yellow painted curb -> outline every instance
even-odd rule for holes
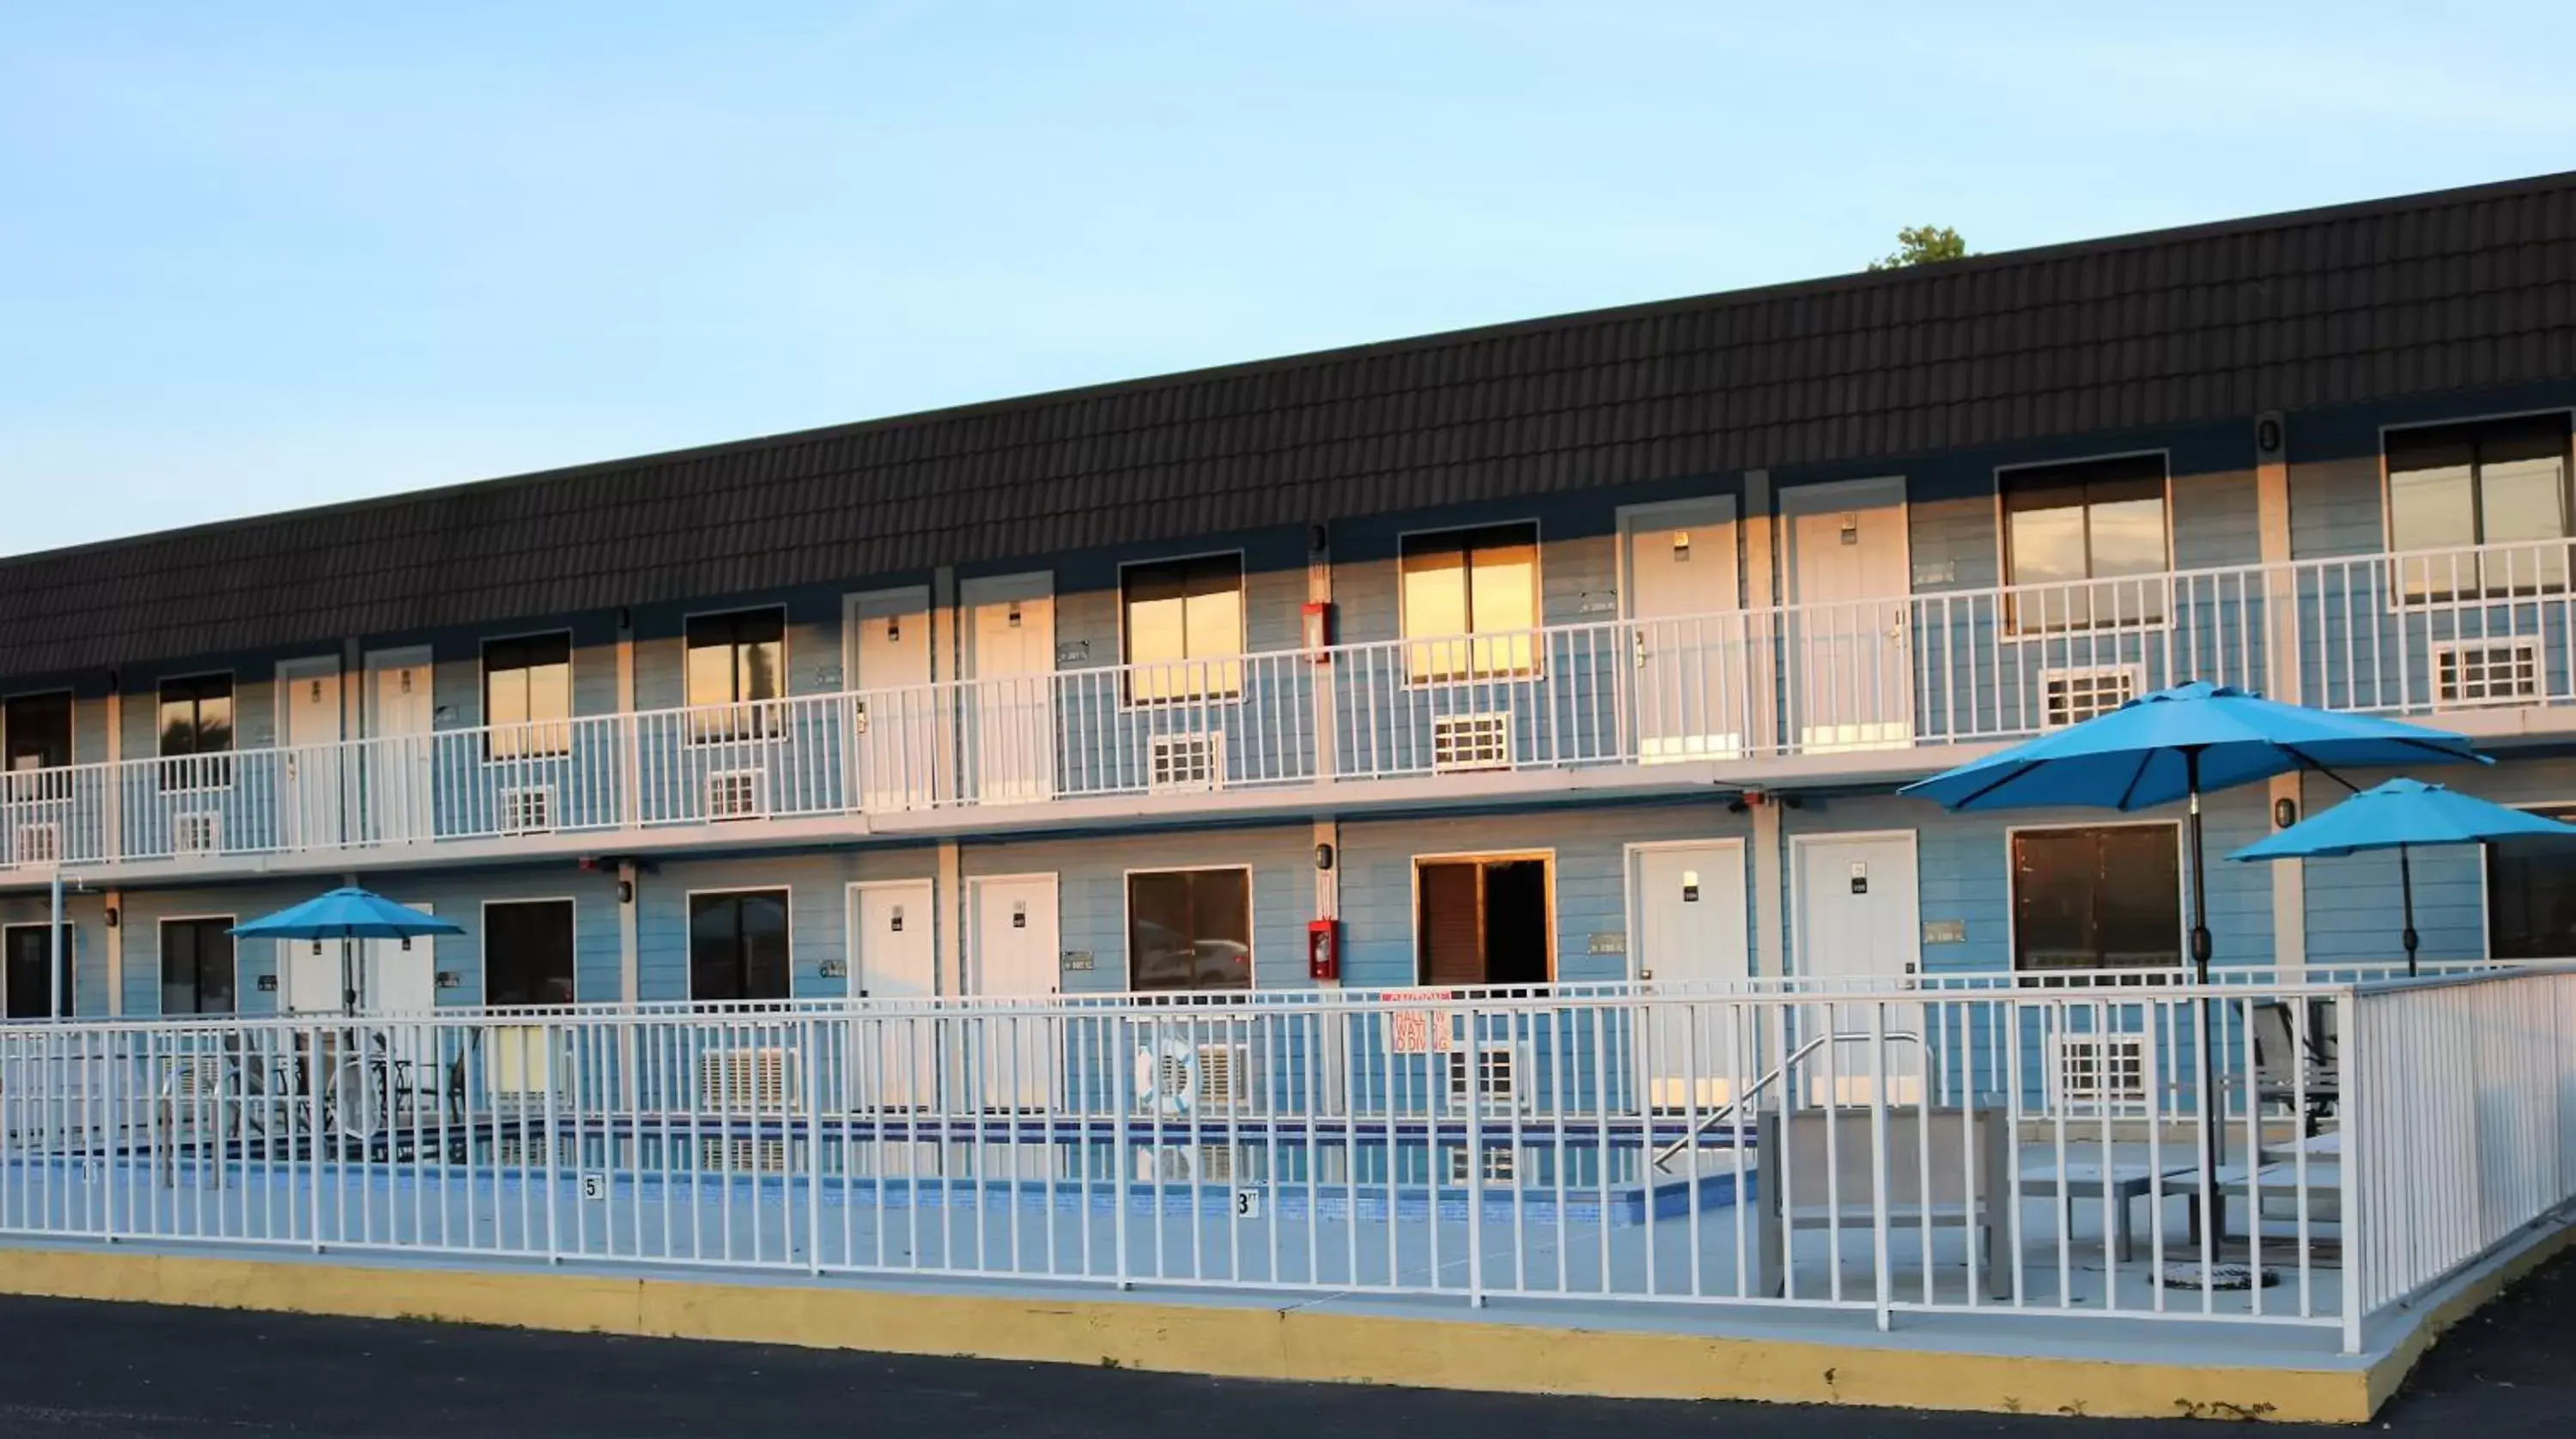
[[[2391,1398],[2418,1361],[2446,1331],[2542,1265],[2576,1245],[2576,1228],[2559,1228],[2476,1275],[2417,1316],[2411,1328],[2393,1345],[2390,1353],[2371,1365],[2369,1403],[2372,1412]]]
[[[1734,1399],[2129,1417],[2208,1416],[2332,1422],[2363,1422],[2424,1346],[2406,1347],[2366,1370],[2221,1367],[1931,1351],[1877,1346],[1364,1313],[1317,1307],[902,1292],[856,1286],[772,1284],[549,1271],[479,1271],[369,1266],[337,1261],[215,1258],[142,1252],[0,1249],[0,1293],[377,1318],[412,1318],[545,1329],[1121,1367],[1263,1379],[1670,1399]],[[2453,1301],[2462,1314],[2510,1280],[2502,1270],[2489,1290]]]

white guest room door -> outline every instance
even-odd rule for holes
[[[1911,742],[1913,682],[1909,547],[1904,478],[1892,477],[1793,487],[1781,492],[1790,540],[1791,617],[1786,636],[1792,677],[1792,735],[1808,753],[1902,747]]]
[[[1792,842],[1796,856],[1798,973],[1831,982],[1844,991],[1888,993],[1913,988],[1919,966],[1920,920],[1915,836],[1911,832],[1854,836],[1802,836]],[[1885,1058],[1889,1103],[1920,1103],[1925,1045],[1934,1037],[1923,1034],[1924,1011],[1919,1004],[1854,1002],[1808,1010],[1808,1032],[1797,1037],[1799,1043],[1816,1038],[1828,1015],[1835,1035],[1867,1036],[1876,1021],[1892,1035],[1915,1036],[1889,1040]],[[1843,1103],[1866,1104],[1873,1092],[1870,1044],[1846,1038],[1805,1059],[1799,1066],[1811,1104],[1832,1093]]]
[[[1055,659],[1055,632],[1051,574],[1037,573],[966,581],[962,589],[970,643],[972,771],[977,795],[984,803],[1023,803],[1047,799],[1053,791],[1055,725],[1051,680]]]
[[[988,997],[1043,997],[1056,993],[1060,976],[1058,881],[1054,873],[969,879],[968,993]],[[975,1089],[982,1106],[1035,1108],[1048,1104],[1055,1090],[1056,1022],[1037,1015],[1013,1018],[1008,1008],[998,1008],[976,1023],[981,1027],[971,1034]]]
[[[926,880],[855,884],[851,890],[850,921],[853,995],[869,1001],[927,1000],[937,993],[933,881]],[[852,1100],[863,1107],[913,1108],[934,1103],[938,1055],[938,1023],[931,1015],[898,1011],[859,1021],[861,1043],[852,1047],[859,1060]]]
[[[853,784],[862,807],[869,812],[922,808],[935,802],[934,781],[942,766],[940,709],[933,689],[928,588],[910,587],[849,596],[846,612],[847,688],[857,693],[851,713]]]
[[[277,672],[279,734],[286,753],[281,757],[280,838],[287,849],[335,849],[341,841],[343,754],[339,743],[343,737],[340,666],[335,657],[280,662]]]
[[[1744,746],[1749,641],[1740,604],[1734,498],[1719,496],[1621,510],[1623,540],[1637,754],[1646,763],[1741,756]]]
[[[366,729],[372,742],[367,747],[366,786],[370,834],[379,842],[422,842],[436,837],[430,774],[434,717],[429,650],[404,649],[367,654]]]
[[[1679,1002],[1696,995],[1716,999],[1749,977],[1751,966],[1747,925],[1744,847],[1733,840],[1635,846],[1631,851],[1632,968],[1636,977]],[[1708,1109],[1723,1105],[1759,1075],[1760,1036],[1738,1026],[1724,1006],[1676,1004],[1654,1008],[1648,1040],[1648,1087],[1652,1105],[1665,1110]]]

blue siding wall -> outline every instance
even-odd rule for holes
[[[570,898],[575,904],[576,999],[602,1003],[618,999],[619,945],[613,874],[585,873],[564,862],[545,866],[366,875],[368,887],[406,904],[428,904],[434,914],[464,926],[466,934],[425,939],[435,971],[455,975],[459,983],[436,993],[440,1006],[470,1006],[482,1003],[484,988],[482,907],[485,901]],[[160,922],[170,918],[224,916],[245,920],[309,899],[330,881],[316,878],[220,887],[126,891],[122,905],[126,1013],[140,1017],[160,1012]],[[277,974],[279,941],[243,940],[236,949],[238,1005],[243,1013],[275,1013],[279,995],[259,988],[260,977]]]
[[[161,1013],[160,927],[163,920],[178,918],[230,917],[236,924],[311,898],[332,882],[319,877],[306,880],[279,879],[225,887],[126,890],[122,895],[120,912],[123,949],[124,1007],[128,1016],[151,1016]],[[281,997],[276,989],[262,990],[261,981],[279,974],[279,941],[243,940],[236,942],[236,998],[238,1013],[275,1014]],[[447,951],[435,951],[434,958],[443,968],[461,956]],[[391,877],[369,877],[369,884],[390,884]],[[433,940],[432,945],[455,943]]]
[[[245,749],[271,746],[278,742],[276,669],[280,660],[340,656],[340,644],[327,640],[292,650],[256,652],[205,657],[148,667],[130,667],[120,675],[123,693],[121,747],[126,758],[147,758],[159,754],[158,717],[158,686],[163,679],[224,672],[233,676],[234,747]]]
[[[66,891],[63,919],[71,926],[67,966],[73,976],[63,1013],[90,1016],[106,1014],[108,1007],[104,897],[98,893]],[[50,899],[44,890],[0,897],[0,926],[35,925],[41,930],[49,918]]]
[[[697,891],[780,888],[790,890],[790,948],[792,993],[800,997],[846,994],[847,978],[828,978],[819,972],[824,961],[846,958],[847,887],[854,882],[922,878],[936,873],[935,849],[921,846],[888,846],[793,854],[758,855],[665,862],[638,881],[638,954],[640,998],[651,1002],[689,999],[687,894]]]
[[[2110,811],[2066,809],[1954,814],[1922,801],[1888,795],[1811,797],[1784,818],[1787,837],[1879,830],[1913,830],[1917,836],[1921,920],[1962,922],[1965,942],[1924,945],[1923,964],[1930,973],[1999,973],[2011,969],[2011,888],[2009,832],[2016,829],[2182,820],[2180,805],[2125,815]],[[2217,964],[2268,965],[2273,959],[2270,879],[2258,867],[2226,864],[2221,856],[2268,833],[2268,793],[2258,785],[2211,796],[2203,802],[2209,864],[2211,930]],[[1784,950],[1796,964],[1795,911],[1786,888],[1796,877],[1783,863]],[[2186,904],[2189,879],[2187,863],[2183,875]]]
[[[1607,496],[1587,496],[1352,521],[1334,527],[1334,595],[1341,642],[1370,643],[1402,638],[1399,565],[1403,536],[1409,533],[1536,520],[1540,538],[1541,622],[1551,625],[1618,618],[1615,503]]]
[[[1054,571],[1057,589],[1056,636],[1063,669],[1113,666],[1122,662],[1121,576],[1125,565],[1165,559],[1240,551],[1245,575],[1245,653],[1298,649],[1302,643],[1301,608],[1307,597],[1306,538],[1302,528],[1276,529],[1212,536],[1182,545],[1090,552],[1060,561]]]
[[[427,640],[433,651],[436,729],[470,728],[484,724],[483,649],[488,640],[569,630],[572,646],[573,714],[586,715],[617,713],[624,707],[618,686],[615,615],[596,613],[575,616],[559,623],[540,623],[471,633],[445,632]],[[370,649],[399,648],[395,643],[370,643]]]
[[[1635,842],[1699,839],[1750,839],[1750,822],[1713,799],[1690,803],[1343,823],[1341,830],[1341,909],[1346,928],[1345,982],[1354,987],[1400,987],[1416,984],[1414,861],[1420,855],[1553,851],[1557,976],[1568,983],[1628,978],[1629,954],[1592,954],[1592,935],[1628,935],[1626,845]],[[1755,869],[1748,855],[1746,869],[1748,889]],[[1748,935],[1753,908],[1747,894]]]
[[[2433,424],[2478,417],[2576,406],[2576,381],[2470,396],[2450,396],[2392,404],[2340,407],[2291,415],[2287,427],[2293,557],[2304,559],[2373,554],[2386,545],[2381,426]]]
[[[1129,987],[1126,893],[1128,871],[1243,866],[1252,870],[1254,984],[1261,989],[1306,987],[1304,953],[1305,925],[1314,913],[1313,830],[1299,825],[971,846],[963,854],[965,877],[1036,873],[1058,874],[1060,949],[1092,956],[1092,970],[1063,970],[1061,980],[1065,993],[1116,993]]]
[[[1909,508],[1909,545],[1917,593],[1993,588],[2004,583],[1998,472],[2003,468],[2154,450],[2165,450],[2171,491],[2170,523],[2174,563],[2183,570],[2259,562],[2258,506],[2251,423],[2229,422],[2174,430],[2107,433],[2005,448],[1943,453],[1904,460],[1782,470],[1772,476],[1782,491],[1801,485],[1889,475],[1905,477]]]
[[[887,587],[873,582],[842,587],[810,587],[769,595],[736,596],[723,599],[636,607],[633,611],[637,709],[648,710],[674,708],[686,704],[685,629],[688,616],[768,608],[785,609],[784,665],[788,695],[828,693],[840,688],[844,661],[840,641],[840,618],[844,592]]]
[[[2308,952],[2312,964],[2401,961],[2402,906],[2398,860],[2393,851],[2304,861]],[[2417,925],[2424,960],[2475,959],[2485,955],[2484,852],[2480,846],[2451,846],[2410,851]],[[2491,767],[2448,765],[2414,770],[2413,776],[2509,805],[2576,803],[2576,757],[2507,759]],[[2312,814],[2335,803],[2345,792],[2329,780],[2311,777],[2305,788],[2304,804]],[[2345,777],[2365,788],[2394,774],[2355,772]]]

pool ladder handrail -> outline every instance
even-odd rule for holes
[[[1831,1032],[1811,1038],[1683,1136],[1654,1154],[1653,1167],[1659,1171],[1667,1170],[1670,1160],[1683,1151],[1695,1147],[1704,1136],[1816,1050],[1829,1043],[1864,1042],[1879,1038],[1891,1043],[1907,1042],[1923,1048],[1922,1036],[1914,1031],[1892,1030],[1880,1035],[1863,1032]]]

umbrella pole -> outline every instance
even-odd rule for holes
[[[2201,1159],[2210,1201],[2209,1236],[2213,1249],[2225,1236],[2225,1199],[2217,1190],[2223,1153],[2216,1071],[2217,1016],[2211,1001],[2205,995],[2200,1004],[2203,1030],[2200,1052]],[[2190,943],[2197,983],[2207,985],[2213,946],[2208,924],[2205,859],[2198,749],[2184,750],[2188,793],[2187,829],[2190,853],[2192,910]]]
[[[2400,861],[2403,914],[2402,942],[2406,953],[2409,978],[2417,977],[2419,936],[2416,926],[2412,899],[2411,866],[2407,845],[2401,844],[2397,847]]]

